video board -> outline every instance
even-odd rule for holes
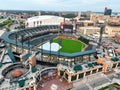
[[[64,24],[63,27],[64,32],[73,32],[73,25],[71,24]]]

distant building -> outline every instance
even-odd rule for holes
[[[7,12],[0,12],[0,16],[6,16],[7,14]]]
[[[105,21],[112,23],[110,22],[119,23],[120,23],[120,17],[118,16],[111,16],[100,14],[91,14],[91,16],[90,20],[96,23],[103,23]]]
[[[86,11],[86,17],[90,17],[92,12],[90,11]]]
[[[79,21],[76,23],[78,27],[83,27],[86,26],[84,27],[89,26],[94,26],[94,22],[89,20],[82,20],[80,21]]]
[[[107,9],[109,8],[105,7],[104,15],[110,15],[110,17],[112,13],[112,9]]]
[[[111,17],[109,16],[107,16],[102,14],[91,14],[90,20],[96,23],[102,20],[103,21],[109,21],[107,20]]]
[[[81,12],[78,12],[78,18],[82,17],[81,16]]]
[[[51,15],[41,15],[43,16],[38,16],[32,17],[27,19],[25,23],[26,27],[36,27],[42,25],[60,25],[61,22],[64,22],[64,17],[55,16]],[[66,18],[65,20],[68,21],[70,20]]]
[[[119,23],[120,25],[120,16],[111,16],[108,20],[108,22],[113,23]]]
[[[60,18],[62,15],[62,13],[60,11],[59,14]]]
[[[107,36],[110,37],[114,37],[116,33],[120,33],[120,25],[119,25],[112,23],[110,24],[108,24],[105,28],[105,34],[109,35]]]
[[[41,16],[41,12],[39,10],[38,15],[39,16]]]
[[[100,32],[100,28],[98,27],[91,27],[87,26],[89,27],[79,27],[78,32],[79,32],[84,35],[86,35],[95,34]]]

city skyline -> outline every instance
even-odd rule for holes
[[[68,0],[70,1],[66,0],[67,1],[63,0],[30,0],[29,2],[26,0],[26,1],[24,0],[0,0],[1,1],[0,8],[0,9],[7,10],[41,10],[56,11],[85,11],[90,10],[94,12],[95,10],[95,12],[98,11],[103,12],[105,7],[107,7],[113,9],[113,12],[119,12],[119,7],[120,9],[119,2],[120,1],[116,0],[117,1],[113,0],[109,1],[105,0],[90,0],[92,1],[86,0]]]

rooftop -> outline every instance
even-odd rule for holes
[[[80,27],[80,29],[99,29],[100,31],[100,27],[90,26],[86,26],[88,27]]]
[[[60,19],[64,19],[64,17],[62,17],[51,15],[41,15],[43,16],[38,16],[32,17],[27,19],[27,22],[40,21],[38,20],[47,19],[53,19],[57,18]],[[70,20],[68,18],[65,19]]]

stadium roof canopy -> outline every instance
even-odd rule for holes
[[[9,37],[13,32],[6,32],[1,37],[5,41],[11,44],[16,45],[16,41],[9,38]],[[22,44],[20,42],[17,42],[17,46],[19,46],[22,47]],[[23,47],[28,48],[28,45],[24,43],[23,43]],[[30,47],[32,47],[31,44]],[[14,31],[15,32],[15,31]]]
[[[51,51],[51,54],[54,55],[59,56],[57,55],[61,56],[71,58],[82,56],[96,53],[97,51],[94,49],[90,49],[92,50],[89,50],[81,52],[71,53],[57,52]],[[45,50],[41,51],[45,54],[50,54],[50,51]]]
[[[43,37],[43,36],[51,33],[58,32],[59,28],[58,30],[59,26],[57,25],[44,25],[42,26],[37,27],[22,29],[24,30],[19,30],[7,32],[4,33],[1,37],[3,40],[11,44],[16,45],[16,36],[17,38],[17,46],[22,47],[22,45],[23,45],[24,48],[30,48],[34,47],[34,44],[30,44],[30,42],[28,46],[28,38],[31,42],[31,40],[37,38],[38,39],[39,37]],[[25,43],[22,44],[22,36],[23,38],[23,42]],[[32,41],[35,43],[34,41],[36,40]],[[36,41],[38,42],[38,40]]]

